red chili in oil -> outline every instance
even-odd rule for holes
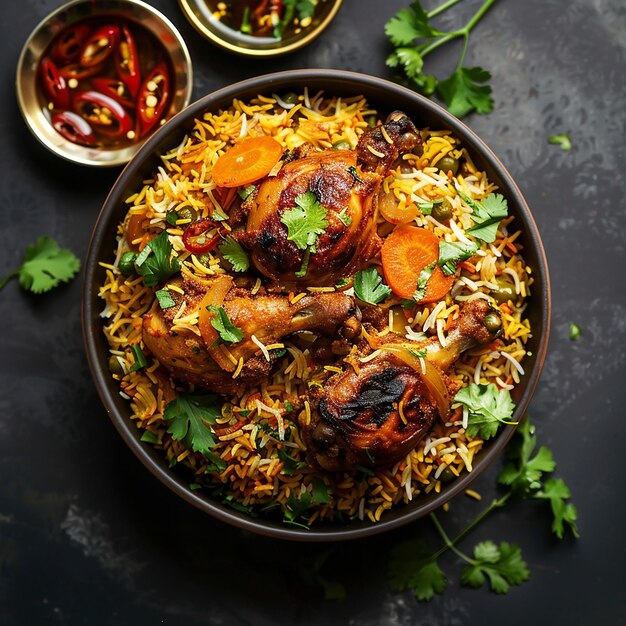
[[[38,71],[38,86],[41,99],[55,130],[71,142],[102,149],[117,149],[127,147],[143,139],[163,123],[168,114],[174,89],[173,76],[168,55],[164,47],[153,34],[140,24],[117,16],[84,19],[68,26],[53,39],[40,60]]]

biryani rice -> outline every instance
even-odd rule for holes
[[[305,446],[299,435],[297,421],[310,422],[311,408],[306,396],[309,384],[318,384],[340,367],[311,368],[308,348],[286,340],[280,345],[286,351],[268,381],[237,396],[226,398],[219,423],[223,427],[213,452],[221,461],[218,465],[171,437],[162,416],[167,405],[181,389],[149,355],[149,366],[132,372],[134,358],[131,346],[142,343],[142,317],[153,303],[154,291],[143,284],[142,276],[123,277],[118,268],[120,258],[131,242],[142,250],[154,234],[165,228],[184,275],[201,279],[229,272],[218,253],[208,253],[199,258],[186,250],[182,242],[184,219],[171,226],[166,221],[167,213],[191,206],[203,218],[216,211],[227,215],[214,192],[216,188],[210,174],[213,164],[226,149],[247,136],[271,135],[289,151],[306,142],[324,150],[341,140],[354,147],[374,112],[363,97],[338,98],[304,92],[295,106],[283,107],[277,97],[258,96],[249,102],[234,100],[230,108],[196,118],[193,130],[163,156],[156,174],[127,199],[128,214],[118,228],[118,245],[113,262],[101,262],[105,277],[99,293],[104,302],[104,331],[119,368],[113,368],[122,396],[129,399],[132,420],[164,454],[170,465],[182,464],[191,470],[191,481],[222,501],[257,514],[265,508],[285,514],[290,497],[312,492],[315,479],[329,486],[330,502],[307,509],[302,520],[305,525],[356,518],[379,522],[385,511],[442,488],[443,481],[469,471],[484,442],[469,437],[465,431],[466,419],[461,406],[453,405],[449,422],[436,421],[428,437],[394,466],[331,474],[321,473],[305,461]],[[387,332],[398,331],[412,339],[435,332],[442,344],[462,302],[479,297],[491,300],[495,277],[505,274],[514,283],[515,299],[499,304],[504,329],[499,347],[482,346],[464,354],[448,374],[459,385],[494,382],[501,389],[512,389],[523,374],[522,362],[532,330],[524,312],[532,281],[531,272],[523,260],[513,216],[501,221],[494,244],[483,244],[472,261],[463,261],[453,287],[441,302],[418,306],[409,318],[392,297]],[[465,232],[472,224],[471,209],[456,192],[457,185],[468,197],[479,200],[497,189],[474,164],[465,147],[448,130],[423,129],[423,153],[403,155],[403,163],[385,177],[381,191],[395,195],[399,210],[445,198],[454,212],[448,226],[420,212],[412,223],[433,232],[444,241],[472,241]],[[187,329],[199,335],[197,312],[186,314],[184,303],[174,317],[174,329]],[[444,155],[464,159],[463,172],[453,177],[435,167]],[[142,222],[140,236],[128,242],[129,219]],[[378,231],[383,237],[395,227],[378,216]],[[344,360],[344,366],[360,370],[354,350]],[[237,377],[244,363],[234,360],[233,377]],[[292,304],[307,293],[289,293]],[[276,348],[259,344],[259,354]],[[308,288],[308,292],[336,290],[331,286],[322,289]],[[255,290],[263,283],[257,279]]]

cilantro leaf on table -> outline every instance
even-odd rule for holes
[[[183,441],[186,446],[197,452],[209,456],[211,450],[216,444],[214,433],[210,425],[216,423],[217,418],[222,415],[217,400],[218,396],[214,394],[198,395],[178,394],[176,398],[169,403],[164,412],[164,419],[168,427],[167,432],[171,434],[173,439]]]
[[[571,139],[567,133],[563,133],[554,135],[553,135],[548,138],[548,143],[552,144],[559,145],[562,151],[571,151],[572,147]]]
[[[243,338],[243,333],[240,328],[234,325],[228,316],[224,308],[213,305],[208,305],[207,309],[216,315],[211,320],[211,324],[218,332],[220,339],[225,342],[232,343],[239,343]]]
[[[455,273],[458,262],[471,258],[475,254],[479,247],[477,243],[466,244],[462,242],[449,242],[442,240],[439,245],[439,257],[437,262],[445,275],[451,275]]]
[[[16,270],[0,280],[0,290],[13,278],[18,277],[20,286],[36,294],[47,292],[61,283],[70,281],[78,272],[81,266],[80,261],[69,249],[61,248],[55,240],[46,236],[38,237],[36,242],[28,246],[24,254],[22,265]]]
[[[471,383],[466,387],[462,388],[455,396],[454,401],[462,404],[468,411],[468,418],[467,433],[472,437],[479,437],[486,440],[496,435],[500,424],[511,424],[511,419],[515,406],[507,390],[498,388],[494,383],[482,384]]]
[[[323,234],[328,225],[327,216],[327,210],[321,205],[313,192],[308,191],[296,197],[295,201],[296,207],[289,209],[282,214],[281,221],[288,229],[288,240],[292,241],[301,250],[310,249],[311,252],[315,252],[319,235]]]
[[[176,257],[170,257],[173,249],[169,240],[168,233],[164,230],[156,237],[147,243],[145,247],[135,260],[135,265],[139,274],[143,276],[145,286],[155,286],[166,281],[170,277],[174,274],[180,271],[180,263]]]
[[[355,273],[353,286],[355,294],[361,301],[373,304],[377,304],[381,302],[392,293],[391,289],[384,283],[376,268],[371,267],[364,270],[360,270]]]
[[[419,0],[414,0],[408,7],[400,10],[385,24],[385,33],[394,49],[387,57],[386,62],[388,66],[402,71],[404,76],[400,78],[401,82],[414,87],[423,94],[429,96],[436,93],[455,116],[462,117],[473,111],[480,113],[489,113],[493,108],[493,101],[491,95],[491,87],[486,83],[491,77],[489,72],[479,67],[467,67],[463,65],[468,47],[470,32],[477,24],[492,6],[495,0],[485,0],[463,27],[447,31],[440,30],[434,26],[431,21],[440,14],[457,4],[458,0],[446,1],[430,11],[426,11]],[[440,80],[435,76],[424,71],[426,57],[441,46],[458,38],[462,38],[464,43],[453,73],[445,79]]]
[[[491,97],[491,87],[485,83],[491,79],[491,73],[479,67],[458,67],[450,77],[437,83],[436,89],[450,112],[460,119],[473,111],[482,114],[491,112],[493,108],[493,101]]]
[[[507,201],[501,194],[491,193],[481,201],[474,200],[457,187],[457,193],[466,203],[472,210],[472,218],[475,224],[467,229],[466,232],[487,243],[492,243],[496,238],[499,222],[508,215],[508,205]]]
[[[420,540],[401,542],[392,548],[389,564],[389,581],[391,588],[397,591],[412,590],[417,599],[423,601],[432,599],[435,595],[443,592],[447,585],[446,577],[433,555],[428,552]]]
[[[219,246],[219,250],[223,256],[232,266],[234,271],[239,272],[244,272],[248,270],[250,266],[249,258],[247,253],[237,241],[232,237],[228,236]]]
[[[499,546],[489,540],[478,544],[474,549],[474,557],[464,569],[461,576],[461,584],[476,588],[482,586],[488,578],[492,592],[502,594],[508,593],[511,585],[518,585],[529,579],[530,574],[527,565],[522,557],[520,547],[502,541]]]
[[[580,326],[575,323],[571,322],[570,325],[569,332],[569,336],[570,340],[575,341],[579,340],[582,334],[582,332]]]

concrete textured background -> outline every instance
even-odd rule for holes
[[[531,570],[531,580],[503,597],[458,585],[459,561],[449,554],[440,561],[450,578],[446,592],[429,603],[418,603],[410,593],[390,592],[386,582],[387,553],[398,541],[419,535],[436,548],[439,544],[428,519],[380,537],[335,546],[287,544],[245,534],[211,519],[177,499],[144,470],[114,431],[97,397],[83,355],[79,315],[80,280],[40,297],[25,294],[13,280],[0,294],[1,341],[0,450],[0,622],[3,626],[148,624],[245,626],[348,624],[352,626],[492,624],[626,624],[624,584],[623,422],[626,403],[625,163],[626,79],[626,5],[623,0],[499,0],[472,34],[467,61],[491,70],[495,107],[492,114],[464,119],[499,155],[523,191],[538,223],[550,264],[553,292],[552,334],[545,369],[528,413],[536,424],[539,442],[550,447],[578,508],[580,540],[551,538],[549,514],[539,503],[521,503],[493,515],[463,544],[467,551],[479,540],[511,541],[520,545]],[[62,162],[41,148],[23,124],[15,101],[14,74],[20,49],[34,25],[58,4],[52,0],[25,0],[19,3],[3,2],[0,114],[0,212],[0,275],[18,266],[25,246],[46,233],[83,257],[96,215],[119,171],[94,171]],[[384,63],[388,50],[382,25],[409,0],[347,0],[329,29],[306,49],[275,61],[249,61],[219,51],[193,31],[175,0],[153,0],[180,30],[190,46],[195,72],[194,99],[234,81],[274,70],[319,67],[347,69],[392,78]],[[343,602],[326,602],[319,586],[308,585],[301,571],[328,549],[325,578],[344,584],[348,595]],[[463,526],[482,506],[460,495],[443,521],[451,532]],[[487,501],[494,495],[498,462],[476,484]],[[454,45],[435,54],[433,70],[444,70],[457,59]],[[547,143],[548,136],[568,131],[574,147],[569,153]],[[581,341],[569,341],[569,322],[581,325]],[[459,6],[456,15],[469,15],[478,3],[471,0]]]

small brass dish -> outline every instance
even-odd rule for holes
[[[17,63],[16,86],[18,103],[22,114],[31,132],[45,147],[58,156],[75,163],[92,166],[119,166],[129,161],[158,126],[148,132],[136,142],[123,147],[107,149],[95,146],[80,145],[65,138],[53,127],[49,113],[42,99],[38,82],[38,70],[39,64],[48,47],[58,34],[69,26],[88,19],[113,18],[133,22],[147,31],[158,40],[168,56],[172,74],[172,86],[168,110],[163,112],[162,119],[166,121],[187,106],[190,101],[193,83],[191,59],[186,44],[175,27],[163,14],[139,0],[110,0],[95,2],[91,0],[72,0],[56,9],[37,25],[25,43]]]
[[[257,36],[246,34],[227,25],[216,15],[207,0],[179,0],[180,5],[188,20],[203,36],[224,49],[244,56],[257,57],[269,57],[283,55],[303,47],[310,43],[322,33],[334,18],[341,6],[343,0],[318,0],[311,22],[303,27],[295,29],[295,32],[287,32],[285,36],[279,39],[271,36]]]

